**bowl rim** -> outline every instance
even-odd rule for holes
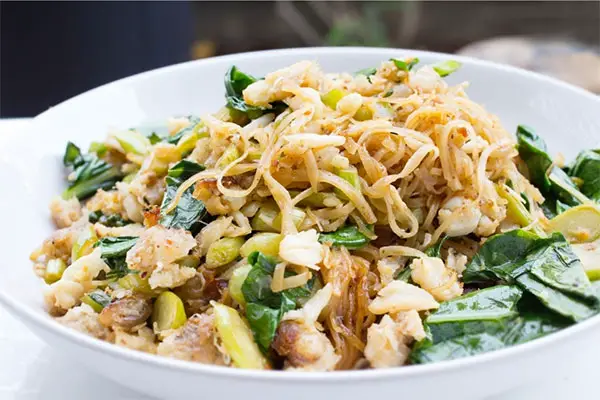
[[[489,364],[519,355],[523,356],[544,348],[569,337],[578,335],[596,325],[600,325],[600,314],[552,334],[529,342],[482,354],[454,360],[397,368],[320,372],[280,371],[249,370],[183,361],[133,350],[102,341],[60,324],[47,315],[42,314],[7,293],[0,286],[0,303],[19,318],[36,327],[62,337],[66,340],[96,352],[103,352],[114,357],[131,362],[149,364],[156,367],[164,367],[187,373],[200,373],[222,378],[233,378],[241,380],[291,382],[307,382],[324,383],[345,381],[349,379],[360,381],[370,381],[394,378],[406,378],[430,374],[460,370],[477,365]],[[287,55],[311,59],[320,55],[333,55],[342,56],[349,53],[358,53],[374,55],[380,54],[384,58],[394,53],[434,57],[442,60],[453,59],[468,65],[474,65],[506,72],[527,77],[548,85],[559,86],[600,105],[600,97],[586,90],[544,75],[510,66],[464,56],[428,51],[394,48],[350,47],[306,47],[269,50],[239,53],[184,62],[147,71],[117,80],[92,89],[62,102],[35,117],[26,131],[34,133],[36,125],[43,124],[45,118],[96,92],[120,85],[127,81],[141,81],[155,76],[208,65],[227,62],[235,63],[259,57],[265,58],[265,62]]]

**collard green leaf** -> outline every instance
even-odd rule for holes
[[[190,123],[189,125],[181,129],[174,134],[165,138],[166,142],[172,144],[177,144],[181,138],[192,132],[199,127],[197,126],[202,123],[199,117],[193,116],[188,116]]]
[[[575,206],[586,200],[585,196],[579,191],[577,187],[566,173],[557,166],[553,166],[553,162],[547,151],[546,143],[529,127],[520,124],[517,129],[517,136],[519,156],[527,165],[530,181],[541,191],[545,198],[542,208],[547,217],[551,218],[563,211],[565,208]]]
[[[255,119],[266,113],[273,113],[278,114],[284,111],[288,107],[284,102],[276,102],[272,103],[270,108],[249,105],[244,101],[243,92],[247,87],[258,80],[258,79],[239,70],[236,66],[232,66],[225,74],[225,86],[227,106],[231,109],[235,110],[244,114],[251,119]]]
[[[122,236],[120,237],[105,237],[99,240],[94,246],[100,248],[103,258],[112,258],[125,256],[128,250],[134,246],[138,239],[138,237],[130,236]]]
[[[131,223],[130,221],[124,219],[121,215],[117,214],[109,214],[107,215],[98,210],[89,213],[88,219],[90,223],[99,223],[108,227],[121,227],[127,225]]]
[[[573,324],[573,321],[563,317],[546,308],[535,296],[524,292],[518,286],[498,286],[467,294],[441,305],[439,309],[426,319],[424,326],[428,334],[427,338],[416,344],[413,349],[410,358],[415,363],[427,363],[436,361],[449,360],[478,354],[529,341],[556,331]]]
[[[107,278],[116,279],[123,277],[132,272],[127,266],[125,259],[126,257],[126,253],[134,246],[138,239],[138,237],[128,236],[123,236],[119,237],[104,237],[94,244],[95,247],[99,247],[101,251],[101,256],[111,270],[111,272],[107,274]]]
[[[537,297],[545,306],[561,315],[571,319],[577,322],[588,318],[596,314],[598,311],[597,307],[581,300],[568,295],[542,282],[531,274],[527,273],[520,276],[516,279],[517,283],[525,290]]]
[[[581,263],[562,234],[556,233],[547,238],[540,238],[531,233],[520,230],[516,230],[495,236],[486,241],[464,272],[463,277],[465,282],[503,281],[517,284],[526,291],[534,295],[551,310],[577,321],[588,317],[596,313],[598,301]]]
[[[63,198],[68,199],[74,196],[81,200],[85,199],[95,194],[97,190],[102,189],[107,190],[112,188],[123,176],[119,168],[108,163],[98,158],[96,154],[91,153],[83,154],[77,146],[70,142],[67,145],[63,159],[64,166],[74,169],[69,176],[70,185],[62,194]]]
[[[489,352],[503,348],[505,345],[501,338],[487,333],[476,334],[461,336],[434,344],[430,342],[424,342],[415,347],[411,353],[410,358],[413,363],[422,364],[448,360],[452,360]]]
[[[359,231],[357,227],[353,225],[348,225],[333,232],[320,234],[318,240],[322,243],[331,243],[331,245],[336,247],[343,246],[349,249],[358,249],[363,247],[369,243],[370,239]]]
[[[441,258],[441,250],[444,243],[448,238],[448,236],[444,235],[434,244],[426,249],[424,252],[427,256]]]
[[[174,198],[180,185],[186,180],[197,173],[206,169],[202,165],[186,160],[182,160],[170,169],[166,178],[166,188],[161,207],[161,216],[160,223],[164,226],[170,228],[179,228],[188,230],[194,233],[199,229],[201,224],[206,217],[207,213],[204,203],[193,196],[194,187],[192,186],[185,191],[174,209],[168,213],[165,212],[166,208],[170,205]]]
[[[506,233],[493,236],[484,243],[468,265],[463,274],[464,283],[485,282],[510,279],[510,272],[517,267],[517,263],[524,260],[524,257],[534,249],[538,236],[530,232],[522,230],[514,230]]]
[[[489,333],[501,332],[505,329],[507,322],[518,315],[516,306],[523,292],[516,286],[506,286],[502,285],[472,292],[441,304],[439,309],[430,315],[425,321],[429,329],[434,342],[444,341],[457,337],[485,332]]]
[[[399,272],[395,279],[397,280],[401,280],[405,282],[410,282],[411,280],[412,271],[410,267],[407,266]]]
[[[580,188],[581,192],[586,196],[596,201],[600,201],[600,155],[597,150],[586,150],[579,153],[573,164],[569,169],[569,176],[578,178],[582,181]]]
[[[256,303],[247,303],[246,308],[246,316],[256,342],[261,350],[265,353],[267,352],[275,336],[282,315],[279,309],[274,309],[264,305]]]
[[[280,321],[284,313],[297,308],[301,300],[311,295],[314,279],[309,281],[306,285],[276,293],[271,290],[272,275],[276,265],[276,260],[259,252],[253,252],[248,257],[248,261],[252,267],[242,285],[242,293],[246,302],[246,316],[256,341],[263,352],[267,352],[273,340]]]

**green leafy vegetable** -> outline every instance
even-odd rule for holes
[[[411,280],[412,271],[410,267],[406,266],[399,272],[395,279],[397,280],[401,280],[405,282],[410,282]]]
[[[415,65],[419,63],[420,60],[418,58],[414,58],[407,62],[399,59],[391,58],[390,61],[392,61],[399,70],[406,71],[410,71]]]
[[[462,65],[460,62],[453,60],[449,60],[441,62],[440,62],[436,64],[432,65],[432,67],[440,76],[441,77],[445,77],[459,69]]]
[[[557,166],[553,166],[553,162],[547,151],[546,143],[530,128],[524,125],[518,125],[516,137],[517,136],[519,156],[524,161],[527,166],[530,180],[542,193],[546,199],[542,206],[543,210],[547,217],[551,218],[570,207],[578,205],[587,200],[567,174]]]
[[[377,73],[377,68],[373,67],[369,68],[366,68],[359,70],[354,73],[355,77],[357,75],[363,75],[368,77]]]
[[[79,148],[70,141],[67,145],[63,159],[63,163],[66,167],[70,167],[74,170],[69,176],[70,185],[62,194],[63,198],[68,199],[74,196],[81,200],[91,196],[99,189],[111,189],[123,176],[119,168],[99,159],[95,153],[82,154]]]
[[[481,333],[461,336],[444,341],[435,344],[430,341],[423,341],[416,344],[410,356],[411,361],[416,364],[422,364],[467,357],[500,349],[506,346],[500,338],[486,333]]]
[[[443,244],[448,238],[448,236],[444,235],[438,241],[438,242],[431,246],[427,248],[424,252],[427,256],[441,258],[441,251]]]
[[[516,305],[522,295],[522,290],[515,286],[508,286],[501,285],[472,292],[441,304],[439,309],[428,317],[425,322],[430,330],[434,342],[446,340],[459,336],[487,332],[494,332],[503,330],[507,319],[512,319],[518,315]]]
[[[596,313],[598,300],[594,293],[581,263],[562,234],[556,233],[547,238],[542,238],[532,233],[521,230],[516,230],[496,235],[486,241],[464,271],[463,278],[465,283],[499,281],[515,284],[534,295],[550,309],[575,321],[584,319]]]
[[[353,225],[349,225],[329,233],[321,233],[318,240],[322,243],[330,243],[334,246],[343,246],[349,249],[358,249],[368,244],[370,239],[359,231],[357,227]]]
[[[259,252],[253,252],[248,257],[248,261],[252,267],[242,285],[242,291],[246,304],[246,316],[256,341],[263,352],[267,352],[273,340],[280,321],[284,313],[298,307],[301,300],[311,295],[314,278],[303,286],[276,293],[271,290],[272,275],[276,266],[276,262],[273,258],[266,256]]]
[[[172,167],[168,172],[166,179],[166,188],[164,197],[161,206],[161,216],[160,223],[164,226],[170,228],[179,228],[188,230],[194,233],[198,230],[203,219],[207,216],[207,212],[203,202],[193,197],[194,187],[188,188],[183,194],[176,207],[168,213],[165,213],[166,208],[171,204],[180,185],[186,180],[197,173],[202,171],[206,168],[199,164],[186,160],[182,160]]]
[[[534,296],[524,292],[516,285],[501,285],[476,291],[444,303],[426,319],[424,324],[428,337],[415,345],[410,357],[413,363],[426,363],[460,358],[483,353],[526,342],[556,331],[574,323],[544,308]]]
[[[136,272],[128,268],[125,260],[127,252],[134,246],[138,239],[138,237],[128,236],[123,236],[119,237],[104,237],[95,243],[94,247],[99,247],[101,251],[101,256],[111,270],[107,275],[107,278],[112,279],[117,279],[126,276],[127,274]]]
[[[243,90],[253,83],[257,81],[258,79],[248,74],[241,72],[236,66],[232,66],[225,75],[225,85],[227,106],[231,109],[238,111],[247,115],[251,119],[255,119],[266,113],[273,112],[277,114],[280,113],[288,107],[282,102],[276,102],[272,104],[272,108],[268,108],[248,105],[243,98]]]
[[[190,123],[189,125],[181,129],[174,134],[170,136],[166,137],[166,142],[172,144],[177,144],[180,140],[183,137],[190,133],[194,132],[194,130],[199,128],[199,126],[202,122],[198,117],[192,116],[188,116]]]
[[[117,214],[111,214],[107,215],[98,210],[90,213],[88,219],[90,223],[99,223],[108,227],[121,227],[127,225],[131,223],[130,221],[124,219],[121,215]]]
[[[97,289],[87,294],[80,300],[84,303],[87,304],[93,308],[98,313],[102,311],[106,306],[110,304],[112,300],[110,296],[100,289]]]
[[[569,176],[578,178],[582,181],[580,188],[581,192],[586,196],[596,201],[600,201],[600,155],[598,150],[586,150],[579,153],[573,164],[569,169]]]

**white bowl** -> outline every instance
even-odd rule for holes
[[[570,366],[596,351],[595,337],[600,333],[600,317],[595,317],[547,337],[507,349],[449,362],[392,369],[320,373],[266,372],[232,369],[172,360],[122,348],[92,338],[56,323],[42,310],[42,283],[33,274],[27,255],[52,231],[47,205],[50,199],[64,189],[64,175],[60,159],[67,141],[71,140],[85,148],[93,140],[102,138],[110,127],[125,128],[175,115],[198,114],[214,111],[224,104],[223,75],[232,63],[257,76],[304,59],[317,60],[325,71],[352,71],[376,65],[389,57],[418,56],[424,64],[451,58],[463,62],[463,67],[447,79],[453,83],[470,80],[469,95],[499,116],[508,130],[513,131],[518,123],[530,124],[547,140],[551,150],[573,157],[579,149],[595,146],[600,133],[600,99],[592,94],[555,80],[522,70],[467,58],[411,50],[355,48],[306,48],[239,54],[186,63],[152,71],[106,85],[71,99],[36,117],[27,133],[0,138],[0,175],[4,189],[0,201],[3,226],[0,236],[4,249],[0,272],[0,302],[37,334],[60,352],[80,361],[94,371],[133,389],[161,398],[205,397],[256,399],[306,399],[312,397],[355,399],[376,398],[386,395],[405,398],[428,398],[439,395],[446,400],[485,397],[543,377],[549,379],[569,370]]]

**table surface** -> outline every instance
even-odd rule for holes
[[[46,399],[77,400],[81,399],[94,400],[140,400],[148,398],[105,379],[86,370],[54,350],[39,339],[4,309],[0,307],[0,400],[37,400]],[[579,397],[585,399],[592,398],[597,386],[597,360],[590,360],[589,365],[581,365],[573,369],[570,374],[552,382],[537,382],[533,387],[521,387],[516,391],[485,400],[555,400]],[[27,120],[2,120],[0,124],[0,137],[17,133],[27,126]],[[102,391],[90,391],[90,388],[102,388]]]

